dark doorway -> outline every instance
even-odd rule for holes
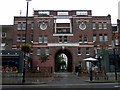
[[[72,56],[70,52],[71,51],[66,50],[62,50],[62,49],[58,51],[55,56],[55,72],[72,72]]]

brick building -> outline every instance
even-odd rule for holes
[[[53,71],[55,72],[59,71],[57,67],[57,59],[58,55],[64,54],[67,58],[66,65],[66,70],[70,72],[74,72],[76,64],[80,63],[82,68],[86,68],[86,62],[82,60],[88,57],[93,57],[98,58],[100,54],[103,50],[111,50],[112,48],[112,43],[111,45],[112,37],[111,19],[111,15],[105,16],[92,16],[92,11],[90,10],[35,10],[34,12],[34,16],[30,17],[27,18],[28,19],[27,28],[27,32],[24,30],[26,30],[26,17],[14,17],[14,32],[13,49],[16,49],[20,47],[18,46],[26,42],[32,44],[33,46],[33,55],[32,53],[33,61],[33,67],[40,66],[52,67]],[[40,60],[40,56],[41,54],[45,54],[50,55],[45,63],[41,63]]]

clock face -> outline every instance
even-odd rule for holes
[[[48,26],[44,23],[43,22],[40,26],[40,29],[45,30],[47,27]]]
[[[82,22],[79,26],[79,27],[81,30],[85,30],[86,29],[86,25],[83,23]]]

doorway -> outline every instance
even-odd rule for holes
[[[66,50],[62,50],[62,49],[58,51],[55,56],[55,72],[72,72],[72,56],[70,52],[71,51]]]

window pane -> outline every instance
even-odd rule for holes
[[[21,23],[18,23],[18,30],[21,30],[21,26],[22,27]]]
[[[59,43],[63,42],[62,41],[62,36],[59,36]]]
[[[84,42],[87,42],[88,41],[88,37],[86,36],[84,36]]]
[[[99,23],[99,29],[102,29],[102,23]]]
[[[41,49],[39,47],[37,50],[37,55],[40,55],[41,53]]]
[[[100,33],[99,39],[100,37],[100,41],[103,41],[103,37]]]
[[[97,38],[96,35],[93,35],[93,42],[96,42]]]
[[[86,48],[86,55],[89,55],[90,53],[90,52],[89,48]]]
[[[42,38],[44,37],[40,36],[39,39],[39,43],[43,43],[43,39]]]
[[[104,23],[104,29],[107,29],[107,25],[108,24]]]
[[[82,42],[82,36],[79,36],[79,42]]]
[[[93,23],[93,29],[96,29],[96,25],[97,24]]]
[[[17,35],[17,42],[20,42],[21,40],[21,35]]]
[[[31,23],[31,28],[33,31],[34,27],[34,23]]]
[[[26,40],[25,35],[22,35],[22,42],[26,42],[24,41]]]
[[[49,48],[46,48],[46,55],[49,55]]]
[[[22,25],[22,29],[25,30],[26,28],[26,23],[23,23]]]
[[[46,36],[44,36],[44,43],[48,43],[48,37]]]
[[[64,36],[64,42],[67,42],[67,36]]]
[[[108,41],[108,37],[106,33],[104,36],[104,41]]]
[[[81,48],[78,48],[78,55],[81,55]]]

